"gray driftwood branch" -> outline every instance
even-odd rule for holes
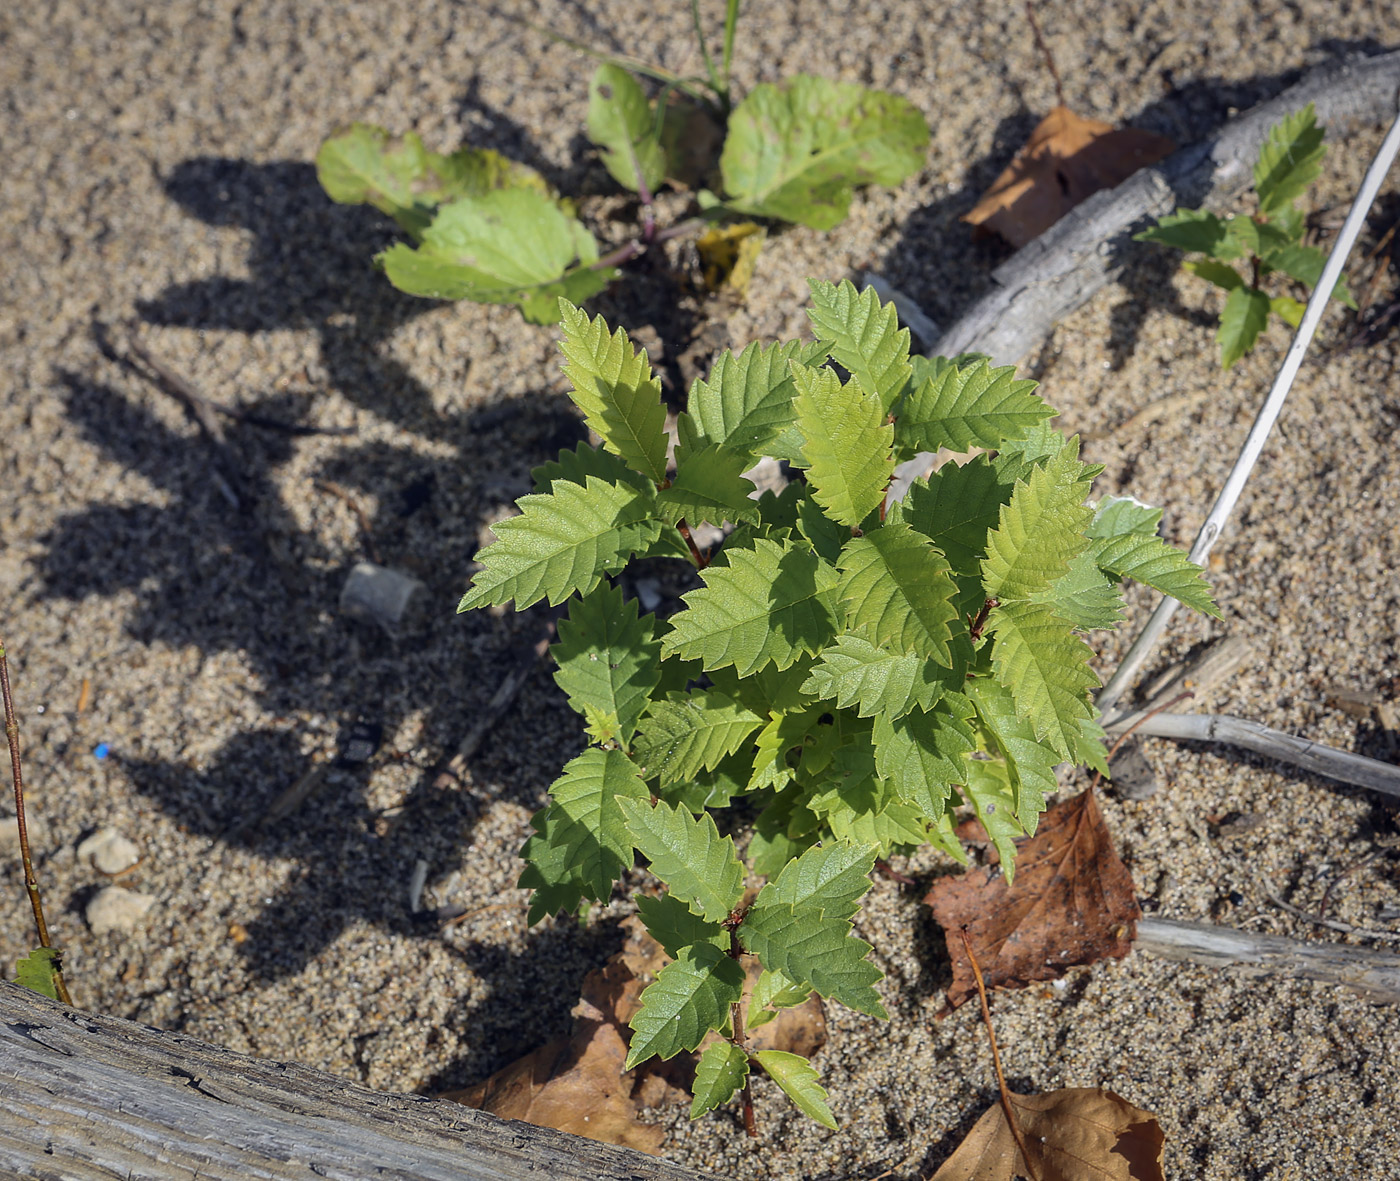
[[[1366,788],[1400,798],[1400,767],[1323,745],[1246,719],[1214,714],[1158,714],[1140,722],[1136,730],[1139,734],[1238,746],[1341,782]]]
[[[1161,958],[1207,966],[1227,967],[1248,976],[1281,975],[1343,985],[1376,1002],[1400,1003],[1400,958],[1389,953],[1328,942],[1311,942],[1206,924],[1152,919],[1140,920],[1134,948]]]
[[[1228,123],[1217,136],[1181,149],[1157,165],[1144,168],[1116,188],[1093,195],[993,272],[996,287],[972,306],[942,335],[933,351],[949,357],[971,351],[988,353],[996,364],[1015,364],[1042,342],[1058,322],[1082,305],[1126,268],[1137,246],[1130,235],[1177,207],[1211,205],[1235,195],[1250,182],[1255,159],[1273,124],[1312,101],[1320,123],[1333,133],[1360,124],[1388,123],[1394,116],[1400,91],[1400,51],[1322,66],[1289,89]]]
[[[307,1067],[258,1059],[132,1022],[75,1011],[10,983],[0,982],[0,1175],[78,1181],[118,1178],[306,1181],[329,1178],[345,1181],[523,1181],[526,1177],[568,1181],[691,1181],[701,1174],[633,1151],[485,1114],[459,1105],[418,1096],[383,1094]]]

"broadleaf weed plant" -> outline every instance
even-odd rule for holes
[[[550,34],[602,60],[591,80],[585,127],[611,177],[639,197],[639,233],[630,241],[604,252],[569,198],[556,194],[536,171],[489,149],[465,147],[446,155],[428,151],[413,132],[396,139],[384,129],[360,122],[324,141],[315,161],[325,193],[338,203],[371,205],[392,217],[410,239],[381,253],[376,260],[396,288],[425,297],[516,305],[531,323],[557,322],[560,296],[579,304],[618,277],[618,267],[660,243],[730,216],[769,219],[829,230],[846,218],[855,188],[866,184],[897,185],[922,168],[930,137],[926,120],[908,101],[892,94],[805,74],[774,84],[758,84],[736,105],[729,71],[741,5],[727,0],[721,59],[716,63],[704,39],[697,0],[692,6],[706,74],[685,78],[645,63],[601,55],[576,42]],[[695,215],[661,228],[654,218],[654,193],[689,165],[698,121],[711,120],[724,128],[717,169],[723,196],[702,188],[695,193]]]
[[[810,317],[816,338],[722,353],[708,376],[693,383],[670,467],[659,382],[624,333],[562,301],[564,367],[575,401],[602,445],[580,444],[534,472],[535,491],[519,500],[520,514],[499,524],[459,609],[568,603],[553,650],[557,682],[585,723],[590,745],[563,768],[522,852],[530,922],[609,898],[640,852],[665,891],[636,897],[643,923],[670,957],[635,1015],[628,1066],[701,1048],[692,1116],[731,1100],[756,1063],[812,1118],[836,1126],[812,1066],[792,1055],[747,1050],[745,1033],[815,992],[869,1015],[885,1017],[867,944],[852,929],[876,859],[929,844],[964,862],[952,809],[970,807],[1013,876],[1016,838],[1033,832],[1062,761],[1105,767],[1105,748],[1089,693],[1097,682],[1082,632],[1115,626],[1124,608],[1119,583],[1131,577],[1206,613],[1218,613],[1200,571],[1156,534],[1161,512],[1124,497],[1085,503],[1098,467],[1079,460],[1079,443],[1048,425],[1055,412],[1010,367],[910,356],[909,334],[872,290],[812,281]],[[668,619],[645,613],[611,580],[632,560],[660,556],[694,564],[701,584]],[[890,500],[895,465],[938,447],[962,454]],[[758,810],[743,861],[714,818],[742,797]],[[758,496],[746,473],[765,455],[785,462],[798,479]],[[691,525],[733,525],[712,553],[699,550]],[[757,956],[764,974],[745,1007],[741,953]],[[750,875],[768,879],[746,904]]]
[[[1263,284],[1271,274],[1297,282],[1310,291],[1320,278],[1327,256],[1320,248],[1304,242],[1306,219],[1298,201],[1320,174],[1325,151],[1322,129],[1316,125],[1314,108],[1311,103],[1272,128],[1254,169],[1256,213],[1223,217],[1201,209],[1178,209],[1135,237],[1137,241],[1156,242],[1204,257],[1186,260],[1184,268],[1227,292],[1218,335],[1223,367],[1228,369],[1253,348],[1273,313],[1296,330],[1306,305],[1288,294],[1269,295]],[[1354,309],[1356,305],[1343,277],[1332,292],[1333,297]],[[1245,263],[1243,274],[1236,264]]]

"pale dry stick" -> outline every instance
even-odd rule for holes
[[[19,726],[13,703],[5,644],[0,637],[0,692],[3,696],[5,729],[10,758],[15,800],[17,830],[26,890],[30,900],[40,946],[47,949],[52,948],[43,910],[41,895],[32,862],[27,830],[20,750]],[[61,959],[55,959],[53,963],[53,979],[58,999],[71,1007],[72,1001],[62,974]]]
[[[1248,720],[1225,715],[1158,714],[1142,721],[1137,731],[1141,734],[1239,746],[1332,779],[1400,798],[1400,767],[1326,746]],[[1117,724],[1137,718],[1133,715]]]
[[[1145,918],[1139,922],[1133,948],[1157,957],[1209,967],[1228,967],[1248,976],[1282,975],[1342,985],[1362,993],[1368,1000],[1393,1004],[1400,1003],[1400,957],[1381,950],[1348,946],[1329,942],[1311,942],[1282,936],[1259,934],[1211,924]]]
[[[1245,484],[1263,450],[1348,257],[1373,202],[1400,147],[1400,115],[1396,116],[1366,175],[1306,307],[1304,316],[1267,399],[1260,411],[1237,460],[1189,555],[1192,562],[1202,567],[1241,495]],[[1099,714],[1107,716],[1129,687],[1166,628],[1179,603],[1165,596],[1096,700]]]
[[[1014,1114],[1010,1093],[1005,1081],[1000,1062],[998,1047],[991,1019],[984,980],[972,947],[970,938],[965,925],[959,931],[976,981],[985,1026],[988,1032],[994,1068],[999,1088],[1001,1106],[1009,1128],[1016,1143],[1031,1181],[1038,1181],[1031,1160]]]

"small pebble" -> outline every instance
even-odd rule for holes
[[[114,886],[102,888],[87,904],[85,916],[93,933],[99,935],[111,932],[125,933],[134,930],[155,904],[156,899],[150,895]]]
[[[90,862],[93,867],[103,874],[114,875],[122,872],[137,864],[141,858],[140,849],[135,843],[112,827],[106,827],[89,836],[78,845],[76,852],[78,860]]]

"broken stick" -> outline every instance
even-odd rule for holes
[[[1400,1003],[1400,957],[1380,951],[1338,944],[1306,941],[1207,924],[1145,918],[1138,923],[1134,948],[1161,958],[1205,966],[1230,968],[1248,976],[1280,975],[1343,985],[1378,1003]]]

